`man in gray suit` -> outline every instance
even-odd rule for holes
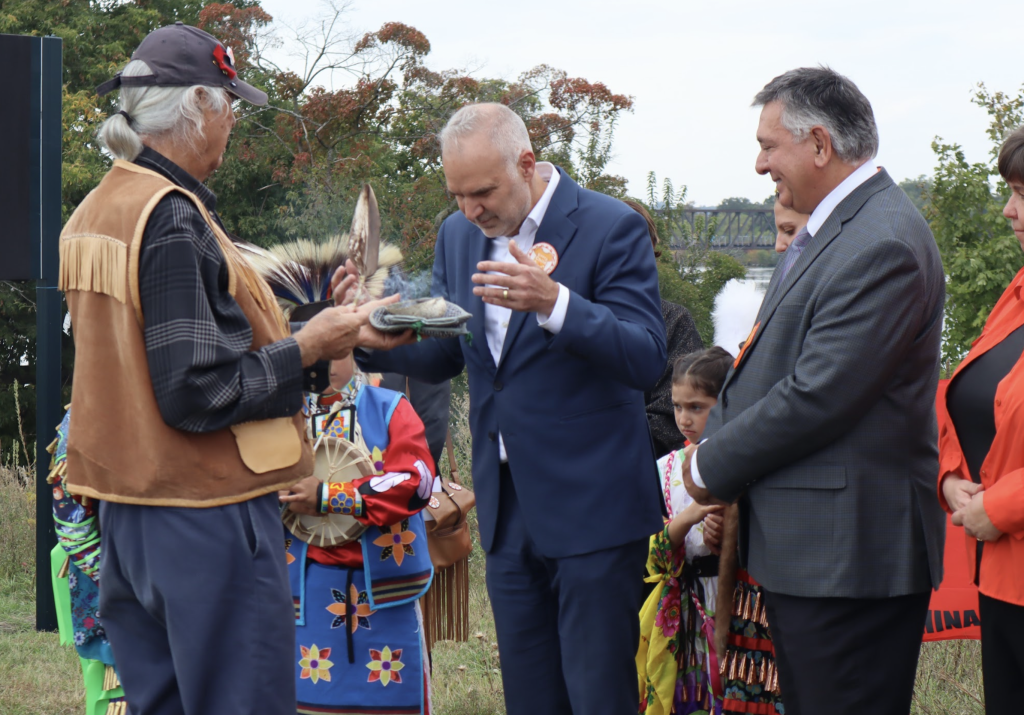
[[[941,582],[945,519],[934,495],[937,464],[935,401],[944,291],[943,269],[931,231],[915,207],[884,171],[873,166],[879,139],[870,103],[850,80],[826,68],[803,68],[776,77],[755,97],[754,106],[763,106],[757,136],[761,148],[755,170],[772,176],[783,205],[812,216],[775,271],[753,330],[730,373],[706,429],[707,440],[692,452],[684,477],[688,490],[701,503],[740,501],[740,557],[764,590],[787,715],[906,714],[909,709],[930,590]]]

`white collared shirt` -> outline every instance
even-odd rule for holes
[[[806,227],[809,234],[813,237],[841,202],[846,198],[859,186],[876,174],[877,168],[873,161],[869,159],[846,178],[825,197],[812,212]]]
[[[536,171],[547,183],[546,189],[521,226],[517,235],[492,238],[488,257],[490,261],[516,263],[508,248],[510,240],[514,239],[521,251],[528,252],[532,248],[537,233],[559,182],[560,177],[554,165],[548,162],[537,162]],[[496,365],[498,364],[512,313],[511,308],[484,303],[485,332],[488,346]],[[570,292],[564,285],[558,283],[559,291],[555,305],[550,315],[536,314],[538,325],[553,334],[560,332],[565,320]],[[507,462],[507,457],[502,439],[499,431],[499,449],[501,462]]]
[[[873,161],[869,159],[854,171],[828,194],[813,211],[805,227],[812,238],[820,229],[839,204],[857,188],[876,174],[877,168]],[[695,485],[700,488],[707,488],[700,475],[697,463],[697,455],[699,449],[693,453],[691,461],[691,477]]]

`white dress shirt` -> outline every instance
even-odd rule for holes
[[[823,199],[813,211],[808,221],[806,228],[809,234],[813,238],[838,205],[857,188],[876,174],[877,168],[873,161],[869,159],[846,178]],[[693,453],[691,461],[691,477],[695,485],[700,488],[707,488],[700,476],[697,461],[697,455],[698,449]]]
[[[858,187],[877,173],[877,168],[873,161],[869,159],[852,173],[823,199],[813,211],[806,226],[808,232],[813,238],[822,226],[838,205]]]
[[[517,235],[492,238],[488,257],[489,261],[516,263],[509,250],[509,243],[513,238],[521,251],[530,252],[560,178],[553,164],[546,162],[537,162],[536,171],[547,183],[546,189],[521,226]],[[484,303],[484,320],[487,343],[495,363],[499,362],[512,311],[507,307]],[[570,292],[565,286],[559,283],[558,297],[550,315],[536,314],[538,325],[553,334],[559,333],[565,321]],[[499,453],[501,462],[508,461],[502,437],[499,430]]]

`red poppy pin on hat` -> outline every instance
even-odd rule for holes
[[[542,242],[533,245],[529,251],[528,255],[535,263],[539,268],[549,275],[554,271],[558,264],[559,258],[557,251],[550,243]]]

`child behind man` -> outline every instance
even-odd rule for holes
[[[722,675],[714,647],[715,614],[718,597],[719,557],[715,555],[723,537],[722,507],[696,504],[683,487],[681,469],[685,459],[681,450],[659,459],[658,465],[668,516],[664,530],[651,537],[647,581],[657,584],[641,611],[641,642],[637,657],[640,701],[639,712],[648,715],[699,715],[728,712],[785,713],[766,676],[770,658],[736,654],[736,644],[756,642],[770,651],[769,635],[743,598],[739,614],[732,618],[726,666]],[[689,444],[698,444],[734,357],[719,346],[682,356],[673,366],[672,395],[676,425]],[[724,556],[731,582],[742,581],[744,593],[757,587],[741,572],[734,576],[735,552]],[[748,672],[738,673],[739,662],[752,662]],[[731,597],[725,607],[735,613]]]

